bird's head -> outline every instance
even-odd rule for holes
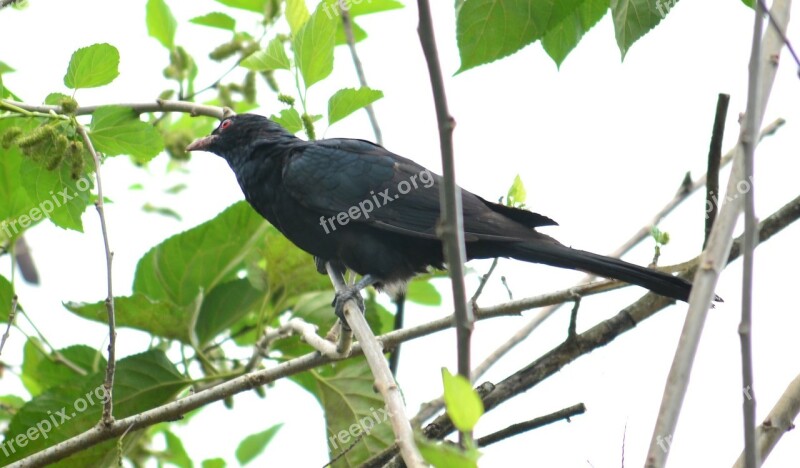
[[[276,123],[260,115],[244,113],[227,117],[221,121],[217,127],[210,135],[197,139],[187,146],[186,151],[207,151],[218,155],[228,160],[235,159],[240,154],[250,153],[254,145],[294,137],[292,135]]]

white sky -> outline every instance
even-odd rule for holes
[[[621,64],[608,14],[586,37],[558,71],[537,43],[508,59],[446,79],[449,103],[458,125],[455,134],[459,184],[490,199],[503,195],[517,173],[525,181],[530,208],[557,220],[561,226],[546,231],[569,245],[599,252],[611,251],[649,219],[672,196],[687,170],[699,176],[704,170],[717,93],[732,94],[724,147],[731,148],[738,134],[737,116],[745,108],[746,76],[753,14],[737,0],[681,1],[660,27],[635,44]],[[584,401],[588,413],[486,448],[481,466],[620,467],[622,452],[628,465],[642,465],[686,308],[684,303],[667,310],[481,419],[476,436]],[[145,33],[144,1],[127,2],[31,0],[28,9],[0,11],[0,59],[19,70],[3,77],[7,86],[30,102],[40,102],[49,92],[64,91],[62,77],[73,49],[107,41],[121,50],[121,76],[109,86],[77,93],[82,104],[146,101],[155,98],[167,84],[160,78],[168,53]],[[163,154],[145,172],[118,157],[102,168],[106,192],[115,203],[107,207],[117,296],[129,293],[135,264],[144,252],[169,236],[208,219],[243,196],[223,160],[200,153],[192,158],[188,174],[166,173]],[[709,314],[670,458],[670,466],[728,466],[741,451],[741,386],[738,326],[741,261],[724,272],[718,292],[727,301]],[[358,46],[370,85],[386,93],[376,108],[388,148],[439,172],[438,139],[427,73],[416,34],[416,5],[410,0],[406,9],[363,18],[359,22],[371,36]],[[323,415],[312,396],[283,381],[268,390],[265,400],[248,393],[237,396],[234,411],[214,403],[179,431],[193,460],[223,456],[235,467],[234,450],[242,437],[283,421],[284,427],[255,465],[321,466],[327,461]],[[27,235],[44,283],[37,289],[18,283],[19,297],[41,330],[57,348],[81,342],[103,347],[105,327],[76,318],[61,307],[62,300],[95,301],[105,296],[103,251],[95,212],[86,210],[85,236],[43,224]],[[797,354],[798,304],[786,294],[796,286],[800,226],[791,226],[757,251],[754,331],[757,409],[759,423],[798,371]],[[764,122],[786,117],[788,124],[761,146],[757,158],[757,212],[762,219],[797,195],[800,84],[789,55],[785,52]],[[399,378],[411,413],[440,392],[439,367],[455,368],[455,334],[443,333],[404,345]],[[507,298],[498,278],[504,274],[517,298],[570,286],[581,274],[504,260],[479,303],[488,306]],[[169,3],[180,23],[177,38],[201,64],[198,86],[212,82],[227,66],[207,62],[205,52],[227,39],[229,33],[185,23],[193,16],[223,9],[213,1],[173,2]],[[673,236],[660,261],[664,264],[678,263],[696,255],[702,242],[703,198],[698,193],[660,226]],[[569,315],[565,308],[484,378],[496,383],[564,339]],[[452,1],[435,1],[433,11],[443,69],[450,74],[458,68]],[[479,323],[474,336],[474,361],[479,362],[534,314]],[[612,315],[643,291],[630,288],[583,301],[579,317],[579,332]],[[338,48],[334,76],[311,89],[310,110],[322,113],[333,90],[357,85],[347,49]],[[796,466],[800,456],[800,435],[788,432],[764,467]],[[324,136],[372,137],[365,115],[359,115],[333,126]],[[118,344],[121,357],[146,349],[146,334],[120,329]],[[448,298],[441,308],[408,307],[407,322],[410,327],[450,312]],[[145,202],[173,207],[185,218],[182,223],[140,211]],[[19,363],[22,334],[15,332],[3,355],[4,362]],[[646,265],[652,257],[652,243],[646,243],[625,258]],[[261,89],[262,112],[269,115],[278,108],[272,94]],[[25,391],[9,374],[0,383],[0,394]],[[238,14],[240,28],[257,32],[254,14]],[[190,187],[178,196],[164,195],[161,190],[182,181]],[[143,182],[147,192],[130,192],[128,186]],[[472,262],[471,266],[482,273],[489,263]],[[0,269],[7,276],[10,264],[4,256]],[[440,283],[442,294],[448,297],[447,282]]]

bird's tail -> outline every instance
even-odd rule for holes
[[[617,259],[571,248],[558,243],[540,242],[520,242],[509,245],[507,256],[523,261],[546,264],[551,266],[582,271],[607,278],[619,280],[646,288],[658,294],[687,302],[692,285],[684,279]]]

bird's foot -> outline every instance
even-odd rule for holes
[[[361,289],[354,287],[349,287],[342,291],[336,292],[334,299],[331,305],[334,307],[336,316],[340,319],[343,329],[350,331],[350,328],[345,317],[344,310],[344,306],[347,301],[354,299],[356,302],[361,313],[364,313],[365,309],[365,305],[364,300],[360,293]]]

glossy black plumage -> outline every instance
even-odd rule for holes
[[[439,186],[441,178],[414,162],[367,141],[350,139],[330,139],[308,142],[297,138],[272,121],[254,114],[242,114],[224,120],[212,134],[191,144],[186,150],[206,150],[223,157],[233,170],[248,202],[298,247],[324,261],[334,261],[362,275],[371,275],[379,287],[402,287],[408,279],[430,267],[443,268],[442,245],[434,232],[439,216]],[[557,223],[542,215],[493,203],[462,189],[465,238],[468,258],[510,257],[525,261],[584,271],[638,285],[672,298],[687,301],[691,284],[679,278],[612,258],[570,248],[534,229]],[[367,200],[374,208],[367,213]]]

